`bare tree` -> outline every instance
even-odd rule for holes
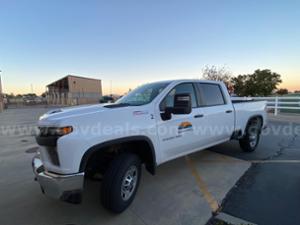
[[[207,80],[223,81],[224,83],[229,84],[232,77],[232,73],[228,70],[227,70],[225,66],[219,67],[218,67],[214,65],[210,66],[206,65],[202,71],[202,77]]]

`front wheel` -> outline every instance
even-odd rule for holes
[[[101,189],[101,200],[104,207],[111,211],[116,213],[120,213],[124,211],[132,202],[134,198],[139,185],[141,174],[141,160],[137,155],[129,153],[123,153],[116,157],[111,163],[109,167],[104,176]]]
[[[244,137],[243,138],[239,140],[240,146],[245,152],[251,152],[255,151],[258,145],[260,138],[262,123],[261,119],[257,118],[256,119],[252,119],[247,126]]]

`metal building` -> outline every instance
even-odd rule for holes
[[[48,85],[47,86],[47,100],[48,104],[59,105],[71,105],[88,104],[99,103],[99,101],[102,96],[102,87],[101,80],[96,79],[77,76],[71,75],[67,75],[67,76]]]

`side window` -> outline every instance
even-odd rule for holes
[[[191,96],[192,104],[192,108],[196,108],[197,107],[197,103],[196,98],[194,87],[192,83],[184,83],[178,85],[169,92],[168,94],[161,103],[160,106],[160,111],[164,111],[166,107],[173,107],[174,105],[174,96],[177,94],[185,94],[189,93]]]
[[[216,84],[210,84],[200,83],[199,85],[201,92],[202,98],[204,102],[204,105],[202,106],[212,106],[221,105],[225,104],[225,102],[220,86]]]

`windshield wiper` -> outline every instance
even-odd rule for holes
[[[114,103],[112,104],[106,105],[103,107],[110,108],[115,108],[124,107],[131,106],[131,104],[127,103]]]

